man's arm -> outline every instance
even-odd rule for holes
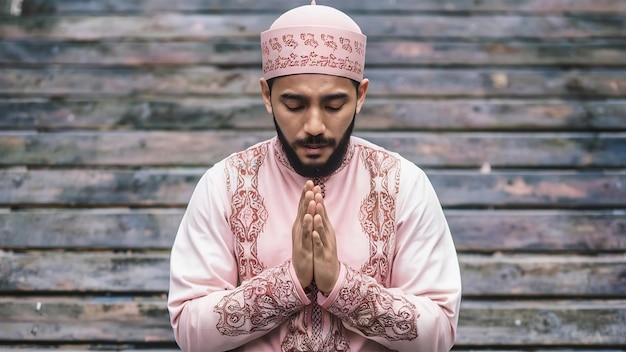
[[[223,168],[216,169],[219,164],[204,175],[195,189],[179,228],[171,253],[171,271],[168,306],[177,344],[185,351],[228,350],[238,347],[267,333],[282,323],[287,317],[311,303],[297,281],[293,267],[289,261],[277,267],[268,269],[250,279],[238,284],[238,268],[233,246],[235,242],[227,220],[228,201],[225,183],[222,179]]]
[[[392,263],[390,284],[387,288],[371,277],[346,266],[342,266],[340,278],[328,297],[318,296],[318,302],[331,313],[341,318],[346,327],[393,350],[406,351],[449,351],[454,344],[461,294],[460,272],[456,252],[449,229],[439,202],[433,189],[425,174],[412,164],[403,163],[404,172],[397,200],[395,256]],[[412,173],[407,177],[403,177],[408,172]]]

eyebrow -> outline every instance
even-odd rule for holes
[[[350,96],[346,93],[342,92],[338,93],[329,94],[322,96],[322,101],[329,101],[342,99],[346,99]],[[280,95],[280,98],[286,100],[306,101],[309,99],[308,98],[302,95],[294,93],[284,93]]]

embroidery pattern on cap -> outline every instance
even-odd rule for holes
[[[359,56],[363,58],[365,45],[360,41],[341,36],[337,38],[332,34],[324,33],[317,35],[314,33],[304,32],[297,35],[293,34],[285,34],[280,38],[276,37],[272,37],[262,42],[262,53],[268,58],[263,64],[263,69],[264,73],[289,67],[326,67],[354,73],[360,75],[363,73],[363,65],[362,61],[354,57],[355,53]],[[307,54],[298,54],[293,51],[300,46],[312,48]],[[324,46],[319,46],[321,42]]]

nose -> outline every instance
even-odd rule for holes
[[[321,135],[325,132],[326,128],[323,119],[323,115],[319,108],[313,107],[309,109],[304,126],[304,132],[308,134],[314,136]]]

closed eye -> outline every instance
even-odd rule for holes
[[[300,111],[304,109],[304,106],[302,105],[295,106],[285,105],[288,110],[292,112],[296,112]]]
[[[326,108],[327,110],[335,112],[341,110],[343,107],[343,103],[342,105],[336,106],[327,106]]]

